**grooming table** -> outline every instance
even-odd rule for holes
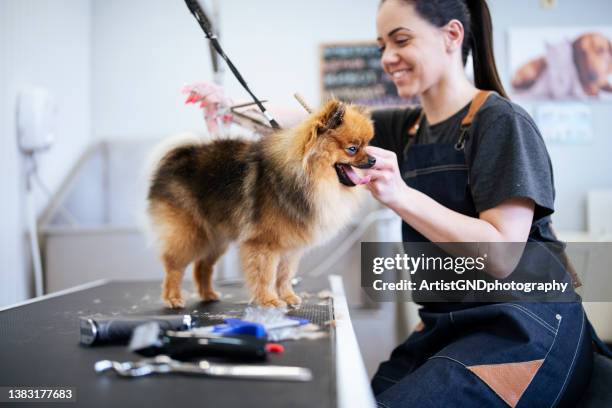
[[[344,297],[341,278],[304,279],[295,289],[298,294],[305,292],[311,295],[299,309],[291,311],[290,315],[306,318],[322,327],[328,336],[317,339],[284,341],[285,353],[271,355],[266,364],[298,366],[311,368],[314,380],[303,383],[272,381],[256,381],[171,374],[157,375],[133,379],[122,378],[111,372],[96,374],[93,368],[95,362],[103,359],[131,361],[143,358],[130,352],[126,346],[83,347],[79,345],[79,317],[93,315],[127,316],[181,314],[191,313],[199,315],[208,324],[222,323],[225,317],[241,317],[247,304],[247,295],[241,283],[220,283],[215,286],[223,295],[221,302],[203,303],[193,294],[194,289],[191,282],[186,282],[183,287],[187,294],[185,308],[173,311],[165,309],[160,299],[160,282],[104,281],[50,295],[0,310],[0,359],[2,366],[0,373],[0,386],[29,387],[74,387],[76,392],[76,406],[98,407],[121,406],[161,407],[198,405],[216,407],[260,406],[264,407],[322,407],[349,406],[350,400],[364,391],[355,392],[355,381],[366,387],[366,400],[359,400],[369,406],[372,401],[362,361],[357,348]],[[346,381],[337,381],[337,361],[346,361],[340,370],[350,373],[342,376]],[[331,288],[335,298],[320,298],[317,294],[322,290]],[[338,303],[342,310],[341,320],[337,321],[334,303]],[[340,339],[346,349],[337,355],[337,343]],[[338,395],[350,391],[354,396]],[[70,402],[58,403],[70,406]]]

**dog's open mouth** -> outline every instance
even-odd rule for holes
[[[367,184],[370,180],[369,176],[361,178],[354,170],[351,165],[343,163],[336,163],[334,166],[338,176],[339,181],[344,185],[350,187],[362,184]]]

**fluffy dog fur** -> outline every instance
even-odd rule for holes
[[[353,181],[358,180],[350,166],[370,167],[374,160],[365,153],[364,148],[373,136],[373,126],[368,116],[360,108],[331,100],[319,111],[293,129],[278,131],[257,141],[239,140],[191,141],[167,147],[154,167],[148,194],[148,217],[159,242],[165,275],[162,287],[162,299],[169,308],[184,307],[181,286],[184,269],[192,262],[194,282],[202,301],[219,300],[219,294],[213,289],[212,278],[213,266],[232,240],[238,242],[243,271],[254,302],[264,306],[274,307],[299,304],[301,300],[294,292],[290,283],[304,250],[331,237],[352,218],[364,192],[362,187],[355,187]]]

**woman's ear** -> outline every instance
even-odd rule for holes
[[[461,22],[456,19],[452,19],[443,27],[444,35],[444,39],[447,51],[451,52],[457,50],[461,50],[464,36],[464,28]]]

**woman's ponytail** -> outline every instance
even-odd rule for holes
[[[508,97],[502,84],[498,74],[493,51],[492,21],[489,9],[485,0],[465,0],[470,16],[470,36],[468,40],[471,42],[470,46],[472,53],[475,86],[480,89],[489,90],[493,90],[504,97]]]

